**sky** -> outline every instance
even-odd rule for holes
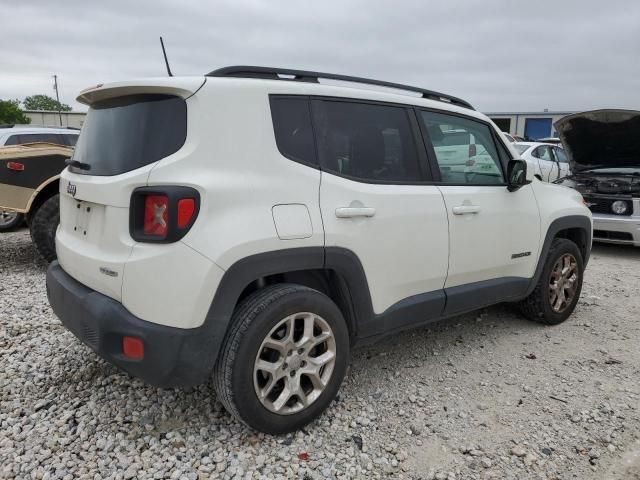
[[[86,108],[74,100],[81,89],[103,82],[166,75],[158,37],[163,36],[174,75],[200,75],[220,67],[230,65],[264,65],[347,74],[413,85],[461,97],[483,112],[524,111],[570,111],[609,107],[640,109],[640,3],[636,0],[439,0],[394,1],[362,0],[269,1],[253,0],[196,1],[192,0],[109,0],[101,3],[84,0],[0,0],[0,15],[3,41],[0,50],[0,99],[20,99],[33,94],[54,94],[52,74],[57,74],[61,100],[79,111]]]

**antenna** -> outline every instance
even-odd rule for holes
[[[166,67],[168,75],[168,76],[172,77],[173,76],[169,65],[165,48],[162,37],[160,37],[160,41]]]
[[[63,125],[62,120],[61,109],[61,105],[59,99],[59,93],[58,88],[57,75],[53,74],[54,82],[54,90],[55,90],[58,109],[59,118],[60,126],[62,127]]]

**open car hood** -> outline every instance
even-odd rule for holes
[[[571,167],[574,173],[588,169],[597,168],[640,168],[640,111],[605,109],[579,113],[567,116],[557,121],[554,125],[561,139],[567,153]]]

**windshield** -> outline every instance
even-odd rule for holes
[[[180,150],[186,139],[186,102],[180,97],[157,94],[142,94],[119,97],[98,102],[90,108],[75,149],[73,159],[89,166],[86,168],[70,167],[70,171],[80,174],[102,176],[116,175],[133,170],[157,161]]]
[[[524,153],[526,150],[530,148],[530,146],[528,145],[517,144],[513,144],[514,147],[517,151],[520,154]]]

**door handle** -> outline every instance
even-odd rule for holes
[[[341,218],[366,217],[373,217],[375,214],[375,208],[369,207],[342,207],[336,209],[335,212],[336,217]]]
[[[459,205],[461,206],[456,206],[452,208],[453,214],[458,215],[470,214],[474,214],[479,213],[481,209],[480,206],[474,205]]]

